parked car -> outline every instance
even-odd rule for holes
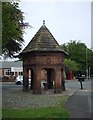
[[[19,76],[15,79],[15,83],[18,85],[24,84],[23,83],[23,76],[19,75],[21,76]],[[29,83],[31,83],[31,78],[29,78]]]

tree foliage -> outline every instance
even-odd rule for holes
[[[83,43],[82,43],[79,41],[74,40],[73,42],[72,40],[68,43],[64,43],[66,44],[61,45],[62,49],[63,49],[67,52],[68,52],[67,60],[68,59],[72,60],[68,62],[74,61],[77,66],[78,63],[78,72],[79,71],[82,73],[86,73],[86,69],[90,67],[93,69],[93,66],[91,65],[92,61],[92,58],[93,56],[90,55],[93,54],[93,53],[90,48],[89,50],[86,45]],[[74,67],[72,64],[73,70],[74,68]],[[76,70],[77,68],[77,67],[75,67]]]
[[[78,42],[74,41],[71,40],[69,43],[65,44],[62,45],[62,47],[67,53],[68,51],[69,56],[68,57],[72,60],[74,60],[81,63],[82,61],[82,63],[86,61],[86,48],[87,48],[85,44],[84,43],[80,43],[78,40]]]
[[[64,61],[65,65],[67,65],[68,69],[71,70],[75,75],[79,70],[79,64],[77,63],[73,60],[69,59],[65,59],[65,63]]]
[[[24,18],[23,13],[19,8],[19,4],[16,2],[10,3],[12,2],[2,2],[2,54],[4,54],[6,56],[13,57],[15,53],[17,53],[22,49],[22,45],[24,42],[23,35],[24,31],[24,27],[28,26],[28,24],[23,22]]]

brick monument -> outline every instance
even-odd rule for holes
[[[23,60],[23,91],[28,91],[30,89],[32,90],[34,94],[40,94],[42,92],[41,87],[41,72],[42,70],[46,70],[47,74],[47,88],[50,89],[54,89],[54,93],[61,93],[62,91],[62,81],[64,77],[63,75],[64,69],[64,58],[66,54],[66,52],[60,48],[59,44],[57,42],[53,36],[45,25],[45,21],[43,21],[43,24],[32,39],[22,52],[21,51],[20,56]],[[29,70],[31,70],[31,84],[29,88],[29,85],[28,80],[29,76]],[[54,81],[54,86],[53,84]]]

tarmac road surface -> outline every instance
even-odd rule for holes
[[[76,89],[76,91],[73,95],[69,97],[67,102],[66,105],[67,109],[69,110],[71,114],[71,118],[88,118],[88,120],[93,120],[93,103],[92,98],[93,100],[92,96],[93,98],[93,88],[92,90],[93,86],[92,88],[93,82],[93,80],[89,80],[89,81],[84,81],[87,83],[85,83],[87,87],[86,86],[83,90],[79,89]],[[90,81],[90,85],[92,87],[87,86],[88,83],[88,86]]]

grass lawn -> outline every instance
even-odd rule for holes
[[[35,118],[33,119],[40,118],[51,118],[51,120],[55,118],[69,118],[70,116],[69,110],[68,112],[67,109],[65,107],[65,103],[67,99],[67,97],[63,96],[65,97],[62,96],[61,104],[60,102],[59,104],[52,107],[40,108],[36,108],[26,109],[28,108],[22,109],[24,108],[18,109],[3,109],[2,112],[2,117],[5,118]]]

